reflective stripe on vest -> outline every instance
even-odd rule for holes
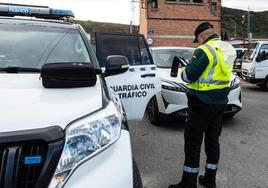
[[[189,88],[196,90],[205,91],[217,89],[221,89],[229,87],[230,74],[231,74],[232,69],[222,70],[224,68],[221,64],[226,62],[223,62],[223,56],[222,52],[214,46],[215,39],[214,39],[199,47],[198,48],[203,50],[204,52],[207,56],[209,60],[209,64],[205,70],[197,81],[190,84]],[[214,79],[214,77],[218,78],[222,78],[222,80],[218,80]],[[225,75],[227,71],[228,75]],[[218,50],[217,52],[216,54],[216,50]]]

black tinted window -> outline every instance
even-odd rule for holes
[[[150,58],[150,56],[144,40],[143,37],[134,35],[106,34],[101,33],[96,35],[97,43],[97,56],[100,64],[104,67],[106,63],[106,58],[110,55],[122,55],[127,57],[130,65],[136,65],[153,64],[152,58]]]

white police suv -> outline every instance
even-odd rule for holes
[[[190,60],[195,49],[194,48],[178,47],[152,47],[151,50],[152,55],[162,80],[162,91],[158,93],[153,97],[149,103],[147,108],[148,112],[148,116],[151,123],[155,125],[158,125],[163,116],[171,116],[183,118],[187,118],[188,114],[188,108],[187,99],[186,95],[187,85],[179,76],[175,77],[171,77],[171,69],[174,57],[181,57],[187,60]],[[231,83],[230,81],[231,91],[228,97],[229,101],[227,107],[225,111],[225,116],[231,117],[241,110],[242,106],[241,97],[241,92],[240,81],[238,77],[234,74],[232,74]],[[184,66],[186,65],[187,61],[185,61]],[[179,72],[181,70],[179,67]]]
[[[42,7],[10,4],[0,4],[0,99],[1,107],[0,120],[0,188],[83,188],[87,187],[96,188],[143,188],[137,167],[133,161],[127,120],[138,120],[142,119],[147,103],[161,88],[160,79],[143,36],[100,33],[96,34],[97,50],[97,58],[93,51],[85,32],[80,25],[65,22],[75,16],[68,10],[53,9],[43,6]]]

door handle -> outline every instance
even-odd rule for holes
[[[142,78],[149,77],[153,77],[157,76],[153,73],[149,74],[145,74],[141,75]]]

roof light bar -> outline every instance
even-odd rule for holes
[[[52,19],[62,19],[71,17],[75,17],[73,12],[70,10],[54,9],[44,6],[34,6],[28,5],[8,4],[0,4],[0,16],[12,16],[10,17],[19,16],[26,16],[39,18]]]

